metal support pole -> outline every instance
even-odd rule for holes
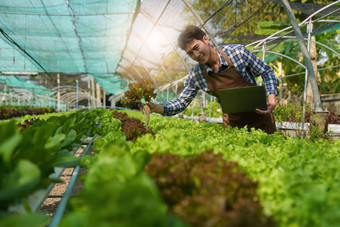
[[[106,107],[106,92],[104,88],[103,89],[103,106]]]
[[[169,86],[167,89],[167,98],[166,99],[168,103],[169,100]]]
[[[283,84],[282,79],[282,62],[278,62],[279,79],[279,102],[283,101],[282,100],[282,82]]]
[[[303,102],[303,106],[302,127],[302,133],[301,137],[305,139],[306,133],[304,129],[305,116],[306,102],[307,95],[308,79],[308,71],[306,70],[305,74],[304,89]],[[310,41],[312,29],[312,26],[311,19],[307,25],[307,31],[308,35],[307,46],[308,54],[310,50]]]
[[[266,47],[266,42],[264,42],[262,46],[262,61],[264,62],[265,61]]]
[[[88,97],[88,106],[90,109],[91,103],[91,80],[89,74],[87,78],[88,78],[88,91],[90,95]]]
[[[7,99],[7,87],[5,84],[4,89],[5,101],[5,105],[7,105],[8,104]]]
[[[296,36],[301,50],[303,55],[306,67],[308,71],[308,75],[310,80],[313,93],[314,103],[316,112],[317,111],[322,111],[322,108],[320,95],[317,84],[316,77],[314,72],[312,63],[307,49],[304,40],[302,33],[294,15],[290,6],[287,0],[281,0],[283,4],[283,6],[289,19],[291,23]]]
[[[60,75],[58,72],[57,77],[57,109],[61,108],[60,107]]]
[[[202,92],[203,106],[205,109],[207,105],[206,104],[206,97],[204,92]]]
[[[78,80],[76,80],[76,109],[78,109]]]
[[[262,61],[265,62],[266,48],[266,42],[264,42],[262,46]],[[261,86],[263,82],[262,79],[262,77],[260,77],[259,85]]]
[[[199,122],[205,122],[206,120],[206,115],[204,111],[203,102],[202,104],[202,99],[201,99],[203,95],[203,92],[201,92],[201,93],[198,97],[198,101],[200,109],[199,118]]]

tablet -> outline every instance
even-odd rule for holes
[[[235,88],[227,89],[223,89],[219,90],[221,105],[223,113],[233,113],[250,112],[256,109],[267,110],[266,99],[266,92],[264,86],[248,86],[250,87]]]

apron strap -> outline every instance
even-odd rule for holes
[[[230,68],[234,66],[233,64],[224,51],[218,47],[219,48],[217,48],[220,53],[226,61],[228,65],[229,68],[230,66]]]

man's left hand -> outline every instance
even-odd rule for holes
[[[276,105],[276,95],[274,94],[270,94],[269,96],[268,94],[267,110],[255,109],[256,113],[261,114],[268,114],[273,113],[271,112],[275,109]]]

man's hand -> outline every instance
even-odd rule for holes
[[[274,94],[270,94],[269,96],[268,94],[267,109],[268,110],[264,110],[256,109],[256,111],[255,109],[256,113],[261,114],[268,114],[273,113],[271,112],[275,109],[276,105],[276,95]]]
[[[155,104],[150,102],[146,102],[146,104],[150,107],[151,113],[153,112],[158,113],[162,115],[164,114],[164,109],[162,105],[160,104]]]
[[[229,115],[227,113],[223,113],[222,117],[223,121],[224,129],[229,126],[230,126]]]

